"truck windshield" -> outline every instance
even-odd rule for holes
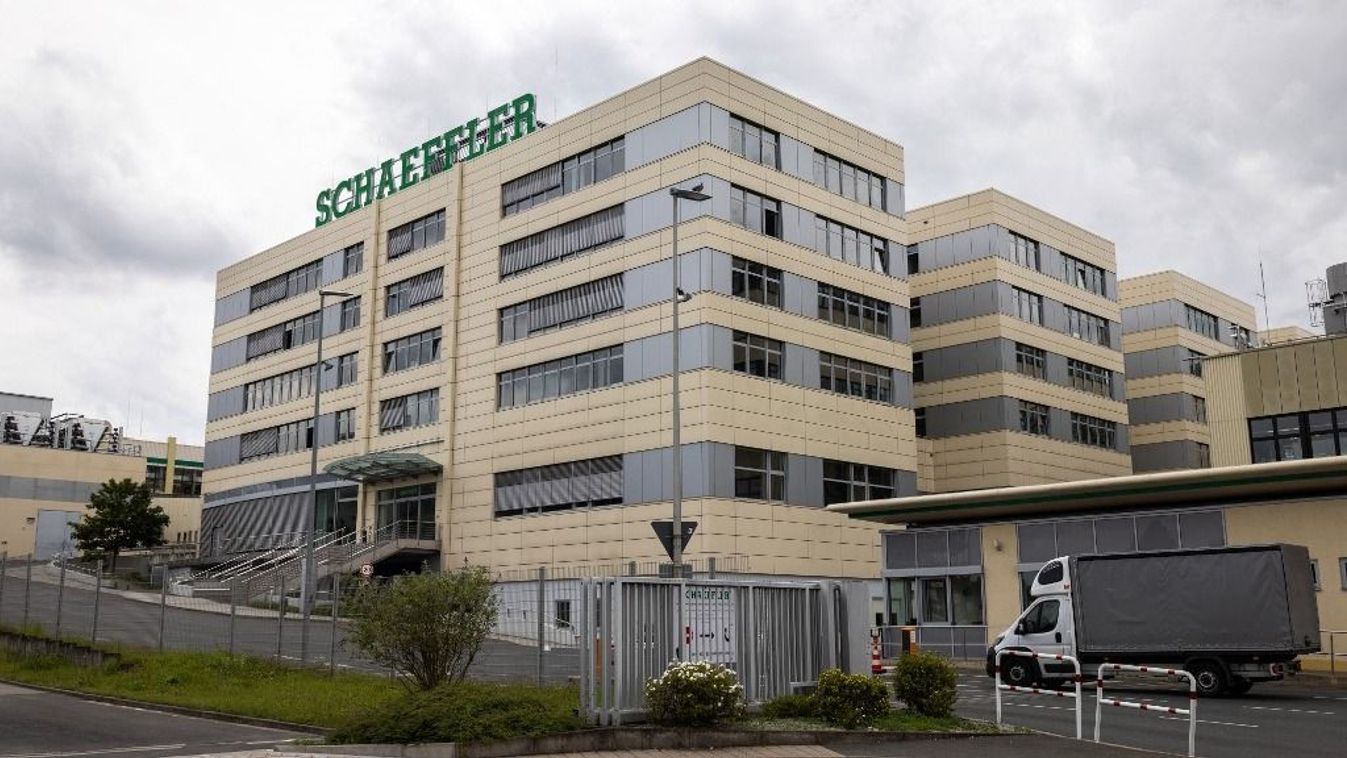
[[[1047,600],[1034,607],[1022,620],[1023,634],[1035,634],[1052,632],[1056,627],[1058,622],[1060,601],[1056,600]]]

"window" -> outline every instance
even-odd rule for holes
[[[1230,324],[1231,337],[1237,347],[1242,349],[1256,346],[1253,341],[1253,336],[1248,328],[1233,324]]]
[[[360,322],[360,297],[354,297],[341,302],[339,306],[339,331],[345,331],[357,327]]]
[[[1057,628],[1060,612],[1060,600],[1050,599],[1041,602],[1030,610],[1023,618],[1020,624],[1023,634],[1038,634],[1051,633]]]
[[[1110,329],[1108,321],[1104,318],[1069,306],[1065,306],[1067,317],[1068,334],[1076,338],[1095,344],[1106,346],[1110,346]]]
[[[927,412],[926,408],[916,408],[914,412],[915,436],[919,438],[927,438]]]
[[[889,242],[885,238],[870,234],[853,227],[816,215],[814,248],[818,253],[858,267],[882,273],[889,273]]]
[[[1039,573],[1037,579],[1038,583],[1045,586],[1059,583],[1063,580],[1065,575],[1063,565],[1061,561],[1051,561],[1042,568]]]
[[[320,259],[252,286],[250,290],[250,313],[271,304],[317,289],[321,283],[324,260]]]
[[[167,470],[165,464],[147,464],[145,484],[153,493],[161,493],[165,491],[166,485]]]
[[[358,368],[358,353],[353,353],[341,356],[336,359],[336,386],[340,387],[354,384],[357,378]]]
[[[1013,260],[1018,264],[1037,271],[1041,271],[1040,258],[1039,242],[1010,231],[1012,247]]]
[[[440,210],[389,230],[387,234],[387,259],[392,260],[442,242],[445,236],[445,210]]]
[[[610,456],[548,465],[532,468],[496,473],[494,477],[494,514],[496,518],[531,513],[542,513],[621,504],[623,488],[623,456]]]
[[[813,182],[818,186],[873,208],[885,209],[885,181],[883,177],[815,149],[813,165]]]
[[[819,356],[820,376],[820,385],[822,390],[888,403],[893,401],[892,384],[892,369],[847,357],[820,352]]]
[[[1101,367],[1073,359],[1067,359],[1068,376],[1073,387],[1090,393],[1108,397],[1112,396],[1112,371]]]
[[[504,409],[618,384],[623,381],[623,345],[584,353],[499,373],[497,377],[498,387],[498,408]]]
[[[918,245],[912,245],[907,248],[907,271],[909,275],[919,273],[920,269],[920,262],[918,249]]]
[[[376,507],[376,522],[379,527],[396,527],[399,537],[413,536],[420,539],[434,539],[436,528],[436,484],[431,483],[384,489],[377,492]]]
[[[1339,558],[1340,584],[1342,589],[1347,590],[1347,558]]]
[[[387,286],[385,294],[385,317],[390,317],[427,303],[441,299],[443,295],[443,268],[438,268],[406,279]]]
[[[172,494],[184,496],[197,496],[201,495],[202,475],[202,469],[185,467],[180,464],[175,466]]]
[[[1184,304],[1187,329],[1213,340],[1219,340],[1219,330],[1217,317],[1190,305]]]
[[[363,269],[363,243],[358,243],[348,247],[343,252],[343,277],[348,277],[358,273]]]
[[[737,186],[731,186],[731,222],[752,231],[779,238],[783,235],[780,220],[780,201],[754,193]]]
[[[782,308],[782,274],[781,270],[735,257],[732,260],[732,295],[757,303],[778,308]]]
[[[922,326],[922,314],[921,297],[911,297],[909,305],[909,321],[910,327],[915,328]]]
[[[502,185],[502,213],[507,216],[523,211],[565,194],[587,187],[624,171],[625,167],[624,137],[619,137],[510,181]]]
[[[1325,457],[1347,454],[1347,407],[1249,419],[1250,440],[1253,463]]]
[[[542,296],[499,310],[499,339],[501,343],[510,342],[579,322],[587,321],[612,312],[621,310],[623,306],[623,274],[617,274]]]
[[[824,505],[845,502],[892,498],[896,490],[896,472],[889,468],[831,460],[823,460]]]
[[[1043,296],[1018,288],[1012,288],[1012,313],[1018,318],[1029,323],[1039,325],[1043,325]]]
[[[310,449],[312,442],[312,418],[246,433],[240,436],[240,461],[244,462],[268,456],[286,454]]]
[[[1197,460],[1197,467],[1202,468],[1211,468],[1210,449],[1208,444],[1196,442]]]
[[[733,334],[733,367],[735,371],[772,379],[780,379],[782,375],[783,344],[779,341],[742,332],[736,331]]]
[[[1072,441],[1096,447],[1111,449],[1116,448],[1116,435],[1117,423],[1073,412],[1070,417],[1071,421]]]
[[[730,139],[729,148],[731,152],[744,157],[753,162],[768,166],[776,169],[780,168],[779,144],[780,140],[777,133],[731,114],[729,120]]]
[[[1197,351],[1189,349],[1187,352],[1188,356],[1184,361],[1188,373],[1199,378],[1203,376],[1202,369],[1202,359],[1205,355]]]
[[[555,628],[560,630],[573,628],[572,601],[568,599],[559,599],[554,601],[554,615],[553,624]]]
[[[440,356],[441,327],[429,330],[386,342],[383,346],[383,374],[389,374],[406,369],[428,364],[438,360]]]
[[[313,389],[314,366],[310,365],[277,375],[245,384],[244,389],[243,408],[244,412],[256,410],[286,403],[295,400],[311,396]]]
[[[1107,297],[1106,290],[1106,276],[1103,268],[1090,264],[1066,254],[1062,254],[1063,268],[1063,278],[1067,283],[1102,297]]]
[[[321,322],[320,313],[312,313],[287,322],[282,327],[282,349],[288,349],[316,341]]]
[[[500,246],[500,277],[504,279],[602,247],[624,237],[624,206],[617,205]]]
[[[1207,424],[1207,411],[1205,398],[1196,396],[1192,396],[1194,407],[1195,420],[1199,423],[1203,424]]]
[[[891,336],[890,313],[890,303],[819,282],[818,287],[818,318],[840,326],[887,338]]]
[[[1049,410],[1046,405],[1020,400],[1019,405],[1019,415],[1020,431],[1031,434],[1045,436],[1049,435]]]
[[[389,433],[420,426],[432,424],[438,422],[439,398],[439,388],[380,401],[380,434]]]
[[[916,351],[912,353],[913,381],[917,382],[921,382],[925,380],[924,363],[924,351]]]
[[[922,623],[946,624],[950,623],[948,590],[948,577],[921,578],[920,583],[922,610]]]
[[[1046,352],[1042,349],[1021,343],[1015,343],[1015,350],[1016,372],[1039,379],[1045,378],[1045,368]]]
[[[786,454],[753,448],[735,447],[735,496],[741,498],[778,501],[783,501],[786,473]]]
[[[355,435],[354,409],[345,409],[334,414],[335,431],[334,440],[338,443],[354,439]]]

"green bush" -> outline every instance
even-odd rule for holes
[[[809,718],[815,716],[815,708],[813,698],[808,695],[782,695],[767,702],[762,706],[761,715],[770,719],[784,719]]]
[[[646,704],[650,719],[657,723],[678,726],[705,726],[738,716],[742,710],[743,689],[734,672],[723,666],[707,662],[685,662],[675,661],[670,663],[662,675],[651,679],[645,685]]]
[[[890,711],[889,693],[882,681],[862,674],[847,674],[837,669],[830,669],[821,673],[813,697],[813,705],[817,716],[832,724],[848,729],[866,726]]]
[[[461,682],[428,691],[413,693],[361,715],[341,726],[329,735],[328,742],[342,744],[385,743],[482,742],[534,736],[580,729],[584,725],[577,714],[578,694],[573,688]]]
[[[925,716],[938,717],[951,716],[957,697],[957,670],[948,660],[927,651],[904,655],[898,659],[894,674],[894,687],[896,695],[910,709]]]

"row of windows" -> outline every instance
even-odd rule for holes
[[[731,276],[731,295],[771,307],[782,308],[782,286],[783,272],[776,268],[734,257],[732,261]]]
[[[565,194],[570,193],[604,180],[625,170],[624,138],[620,137],[612,141],[605,143],[505,183],[502,187],[502,211],[504,216],[509,216]]]
[[[439,300],[443,295],[443,267],[431,271],[425,272],[387,286],[385,292],[385,317],[390,317],[422,305]]]
[[[440,358],[441,327],[436,328],[386,342],[383,347],[383,373],[388,374],[434,362]]]
[[[1347,455],[1347,407],[1249,419],[1249,430],[1253,463]]]
[[[380,433],[387,433],[437,423],[439,414],[439,389],[436,388],[404,396],[383,400],[380,404]]]
[[[250,361],[272,353],[300,346],[316,340],[321,322],[321,313],[314,312],[267,328],[251,334],[246,338],[246,359]]]
[[[1062,254],[1063,268],[1063,278],[1067,283],[1102,297],[1107,297],[1106,290],[1106,276],[1103,268],[1090,264],[1066,254]]]
[[[780,341],[735,330],[732,335],[733,349],[733,370],[765,378],[778,379],[782,378],[783,345]]]
[[[623,500],[623,457],[616,455],[498,473],[494,474],[494,514],[498,517],[621,504]]]
[[[1050,432],[1049,419],[1049,408],[1042,404],[1021,400],[1019,404],[1019,423],[1020,431],[1025,433],[1043,436],[1048,436]]]
[[[1068,359],[1067,364],[1068,376],[1073,387],[1087,392],[1108,397],[1112,396],[1112,387],[1113,375],[1111,370],[1073,359]]]
[[[779,146],[780,142],[779,133],[732,115],[729,118],[729,147],[730,151],[751,161],[779,170],[781,166]]]
[[[885,206],[884,198],[885,190],[883,177],[815,149],[813,164],[813,178],[816,185],[834,193],[868,206],[883,210]]]
[[[623,309],[623,274],[616,274],[499,309],[498,328],[499,341],[503,344],[617,311]]]
[[[503,245],[500,250],[500,275],[502,279],[522,273],[541,266],[563,260],[624,238],[624,205],[617,205]]]
[[[889,303],[834,286],[818,283],[818,318],[840,326],[887,338],[891,336],[891,315]]]
[[[1109,449],[1114,449],[1116,445],[1117,423],[1073,412],[1070,415],[1072,441],[1092,446]]]
[[[819,357],[821,389],[838,393],[886,403],[893,402],[893,382],[891,369],[859,360],[827,353],[820,353]]]
[[[612,347],[498,373],[498,408],[505,409],[617,384],[623,382],[623,346]]]
[[[821,216],[816,216],[814,249],[819,253],[861,268],[882,273],[889,272],[889,243],[885,239],[825,218]]]
[[[1107,319],[1069,306],[1064,306],[1066,311],[1068,332],[1071,336],[1095,344],[1106,346],[1110,346],[1110,328]]]
[[[1190,305],[1184,304],[1187,328],[1210,339],[1220,341],[1219,330],[1217,317]]]
[[[735,447],[734,482],[735,497],[741,498],[778,501],[785,501],[785,489],[787,457],[785,453],[745,447]]]
[[[250,287],[250,313],[271,304],[317,289],[321,284],[323,265],[323,260],[319,259],[290,271],[271,278]]]
[[[1012,288],[1012,312],[1018,318],[1029,323],[1042,326],[1044,322],[1043,309],[1043,296],[1018,288]]]
[[[782,238],[781,212],[780,201],[759,194],[737,186],[731,186],[731,223],[755,232],[778,238]]]
[[[287,372],[244,384],[243,411],[248,412],[286,403],[295,400],[311,396],[314,388],[314,366],[308,365]],[[357,353],[351,353],[327,360],[335,362],[337,387],[353,384],[357,377]]]
[[[245,462],[265,457],[309,450],[313,444],[313,422],[312,417],[278,426],[244,433],[240,438],[240,461]],[[353,439],[355,434],[354,417],[354,409],[346,409],[333,414],[335,441],[341,442]]]
[[[435,212],[389,230],[387,234],[387,258],[391,260],[434,245],[443,241],[445,236],[446,214],[444,209]]]
[[[896,473],[893,469],[877,466],[830,460],[824,460],[823,468],[824,504],[830,504],[846,502],[892,498],[896,491]]]
[[[1015,350],[1016,372],[1039,379],[1045,379],[1046,350],[1021,343],[1015,343]]]

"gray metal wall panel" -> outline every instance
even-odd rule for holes
[[[318,419],[317,431],[318,443],[319,447],[330,445],[335,443],[335,434],[336,430],[335,413],[330,412],[321,414]]]
[[[810,387],[817,389],[819,385],[819,354],[817,350],[789,343],[783,343],[783,381],[791,385]]]
[[[1188,357],[1186,348],[1175,346],[1131,352],[1124,355],[1125,373],[1129,378],[1139,378],[1188,372],[1188,364],[1184,361]]]
[[[208,400],[208,421],[211,421],[243,413],[244,399],[244,387],[240,385],[210,394]]]
[[[651,162],[656,161],[710,139],[711,112],[708,103],[701,103],[628,132],[624,139],[625,164],[628,171]]]
[[[1134,473],[1141,473],[1166,470],[1199,468],[1198,442],[1188,440],[1178,440],[1134,446],[1130,449]]]
[[[1011,399],[1002,396],[946,404],[927,406],[926,411],[927,438],[934,439],[986,432],[1007,428],[1006,417],[1006,408]]]
[[[823,487],[823,460],[817,457],[793,454],[787,454],[786,502],[793,505],[801,505],[820,508],[824,506]]]
[[[893,341],[905,344],[911,343],[910,310],[906,307],[891,303],[891,332]]]
[[[896,497],[903,497],[918,495],[917,480],[917,473],[911,471],[897,470],[896,493]]]
[[[886,177],[885,180],[885,210],[891,214],[902,217],[905,216],[905,190],[904,185]]]
[[[216,373],[242,365],[246,362],[247,337],[240,337],[212,347],[211,373]]]
[[[1197,421],[1196,404],[1193,396],[1186,393],[1170,393],[1167,394],[1129,399],[1128,404],[1129,423],[1136,425],[1156,423],[1174,420]]]
[[[240,456],[240,437],[236,435],[214,440],[207,440],[204,446],[204,468],[208,471],[212,469],[221,468],[238,464]]]
[[[1071,434],[1070,412],[1063,409],[1049,408],[1049,437],[1055,440],[1067,442],[1072,441]],[[1018,424],[1018,402],[1014,407],[1016,424]],[[1017,426],[1009,426],[1006,428],[1017,428]]]
[[[811,318],[817,318],[818,310],[817,299],[818,283],[814,280],[799,276],[789,272],[782,272],[782,305],[784,311]]]
[[[0,498],[72,503],[87,505],[91,494],[95,492],[102,486],[102,482],[83,482],[79,481],[0,475]]]
[[[729,112],[724,109],[714,105],[707,104],[707,113],[706,118],[709,124],[709,141],[714,145],[729,150]]]
[[[913,384],[911,372],[899,370],[893,370],[893,403],[899,407],[908,408],[913,408]]]
[[[341,303],[334,303],[323,308],[322,321],[323,336],[326,338],[331,337],[340,332],[341,320]]]
[[[245,288],[216,300],[214,324],[218,326],[229,322],[247,315],[250,311],[250,288]]]
[[[345,250],[343,249],[328,254],[323,257],[321,280],[322,287],[340,280],[345,277]]]

